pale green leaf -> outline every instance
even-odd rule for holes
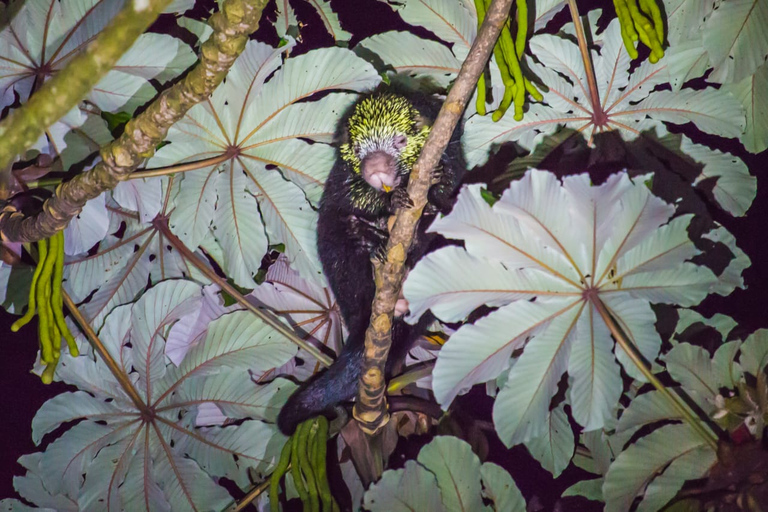
[[[620,433],[662,420],[682,419],[680,413],[672,404],[670,400],[659,391],[652,390],[635,397],[630,404],[623,412],[616,427],[616,431]],[[674,393],[676,391],[669,389]],[[706,404],[703,400],[701,403]]]
[[[710,68],[709,61],[709,57],[706,51],[703,47],[700,34],[698,34],[696,39],[684,41],[673,45],[665,50],[664,62],[666,63],[666,70],[665,77],[669,82],[673,91],[679,91],[685,83],[701,76]]]
[[[534,438],[526,442],[525,445],[531,455],[548,471],[549,471],[556,479],[569,464],[574,452],[575,445],[574,438],[563,404],[551,411],[547,420],[547,429],[544,435]]]
[[[352,34],[342,29],[337,15],[333,10],[329,0],[307,0],[307,3],[314,8],[324,27],[335,41],[348,41],[352,36]]]
[[[588,307],[580,316],[576,327],[577,333],[572,345],[568,366],[569,384],[568,394],[574,419],[587,431],[601,428],[612,415],[613,410],[621,395],[623,386],[618,366],[611,351],[613,344],[609,330],[593,307]],[[572,437],[565,413],[561,411],[559,418],[553,418],[559,409],[552,412],[550,418],[550,434],[553,428],[560,428],[561,435],[567,435],[570,442],[570,451],[566,454],[560,453],[559,464],[546,465],[539,459],[543,466],[556,476],[567,466],[573,451],[573,442]],[[567,434],[561,433],[565,429]]]
[[[684,454],[672,461],[662,474],[654,479],[645,490],[645,497],[637,508],[637,512],[655,512],[663,508],[665,504],[675,497],[687,480],[696,480],[705,476],[713,464],[717,462],[716,454],[708,447],[702,446],[695,450]]]
[[[79,512],[76,504],[68,497],[62,494],[52,494],[46,488],[40,476],[40,461],[42,457],[41,452],[20,456],[17,462],[28,471],[22,476],[14,476],[13,481],[14,488],[18,494],[29,502],[37,504],[40,508],[30,507],[16,500],[7,499],[0,501],[0,510],[7,511],[25,512],[33,510],[51,512]]]
[[[439,353],[433,373],[432,384],[436,399],[444,406],[450,403],[456,395],[468,389],[473,385],[496,378],[508,365],[513,351],[522,347],[528,337],[539,332],[549,332],[551,321],[574,307],[579,301],[557,298],[544,303],[540,302],[518,301],[502,307],[489,316],[480,319],[473,324],[464,325],[451,336]],[[534,374],[538,371],[548,372],[546,361],[531,361],[532,367],[526,369],[526,375]],[[531,349],[531,353],[557,349],[557,340],[547,340],[538,348]],[[516,403],[520,400],[526,400],[524,395],[513,397],[511,389],[507,394],[501,393],[498,398],[505,396]],[[525,388],[532,388],[530,380],[525,383]],[[534,389],[528,389],[528,393],[535,393]],[[522,375],[517,379],[526,380]],[[527,360],[535,356],[525,356]],[[564,371],[564,366],[556,381]],[[515,385],[520,385],[516,380]]]
[[[678,322],[675,328],[675,334],[681,334],[690,326],[696,323],[702,323],[717,330],[723,339],[727,338],[732,329],[738,325],[736,321],[732,318],[718,313],[709,318],[704,317],[699,313],[693,310],[681,307],[678,311]]]
[[[285,439],[274,426],[251,418],[272,419],[295,386],[280,378],[263,387],[253,383],[248,370],[262,373],[284,364],[295,354],[295,347],[248,312],[241,311],[223,316],[211,323],[206,338],[191,348],[178,367],[166,361],[165,340],[170,322],[200,309],[191,307],[200,300],[200,286],[188,281],[168,280],[150,289],[134,305],[118,307],[109,315],[100,334],[108,351],[144,403],[139,408],[115,379],[101,358],[80,357],[61,360],[56,376],[64,382],[78,386],[82,391],[60,395],[47,403],[34,419],[36,439],[65,422],[83,419],[50,444],[36,465],[42,485],[53,495],[66,494],[80,510],[220,510],[233,500],[214,478],[225,477],[243,487],[250,486],[249,470],[266,473],[278,456]],[[212,406],[225,415],[224,419],[245,420],[226,426],[201,426],[196,423]],[[49,493],[29,498],[37,504],[49,503]]]
[[[150,289],[132,306],[132,314],[130,334],[134,357],[133,364],[147,395],[145,399],[149,402],[156,398],[152,393],[152,382],[160,379],[165,375],[166,361],[164,335],[171,324],[189,312],[194,310],[200,299],[200,286],[194,283],[182,280],[168,280]]]
[[[524,148],[529,150],[534,148],[540,140],[556,132],[561,124],[571,121],[570,116],[564,115],[541,104],[534,103],[530,107],[521,121],[516,121],[513,116],[504,116],[497,122],[493,122],[490,116],[473,116],[465,124],[465,129],[462,138],[462,144],[469,168],[485,164],[488,160],[490,151],[507,142],[514,141]],[[575,119],[583,124],[584,119]]]
[[[709,54],[714,70],[708,79],[720,83],[738,82],[753,74],[764,63],[768,53],[768,33],[765,29],[768,24],[768,4],[763,0],[731,0],[719,3],[702,28],[704,46]]]
[[[664,121],[676,124],[691,122],[704,132],[725,137],[739,137],[743,132],[745,125],[744,111],[740,103],[731,95],[719,90],[709,88],[701,90],[657,91],[636,105],[624,105],[610,116],[615,122],[630,126],[634,123],[639,128],[646,129],[653,126],[649,121]]]
[[[113,199],[123,208],[137,212],[142,223],[149,224],[156,217],[163,207],[164,192],[167,186],[167,178],[163,177],[157,177],[153,178],[149,178],[130,180],[119,182],[112,192]]]
[[[418,510],[440,512],[445,510],[441,498],[440,490],[437,486],[436,476],[413,460],[407,460],[403,469],[389,470],[384,473],[379,481],[372,485],[364,495],[364,506],[372,512],[410,512]]]
[[[711,14],[715,3],[709,2],[702,2],[699,0],[663,0],[664,7],[666,12],[668,27],[668,39],[672,47],[678,44],[701,36],[701,28],[705,21]]]
[[[467,510],[482,510],[480,471],[480,460],[473,452],[469,444],[455,437],[449,436],[437,436],[428,444],[422,448],[418,456],[418,462],[434,475],[442,497],[442,502],[446,511],[452,511],[459,512]]]
[[[694,143],[687,137],[683,135],[680,148],[686,156],[703,165],[702,173],[696,178],[695,183],[711,178],[717,178],[713,191],[717,203],[725,210],[735,216],[741,216],[746,213],[755,197],[757,190],[756,178],[750,175],[747,165],[739,158],[729,153],[724,153],[706,146]]]
[[[607,473],[603,487],[603,492],[606,503],[606,512],[622,512],[628,510],[635,497],[642,492],[646,485],[651,484],[658,478],[664,477],[656,486],[660,496],[667,496],[664,503],[673,496],[666,495],[671,489],[675,488],[673,495],[677,492],[686,478],[697,478],[703,475],[715,461],[716,455],[706,443],[686,424],[664,426],[638,441],[620,454]],[[681,472],[679,476],[667,465],[681,459],[678,467]],[[649,491],[646,496],[653,498]]]
[[[663,356],[667,370],[671,376],[685,388],[697,392],[705,399],[712,403],[717,395],[720,381],[713,370],[710,355],[705,349],[688,343],[679,343]]]
[[[438,87],[445,88],[454,80],[461,66],[461,61],[445,46],[437,42],[420,38],[408,32],[390,31],[367,38],[358,44],[363,47],[377,54],[388,66],[392,66],[397,73],[403,73],[428,80]]]
[[[447,322],[461,320],[482,304],[498,308],[456,331],[441,350],[433,372],[432,388],[439,403],[445,408],[460,393],[477,383],[493,381],[509,368],[494,407],[494,421],[501,440],[510,446],[541,435],[549,406],[563,372],[568,371],[573,417],[587,429],[600,429],[612,420],[622,388],[617,359],[632,378],[645,378],[625,352],[613,344],[603,317],[585,303],[592,294],[599,299],[646,360],[655,361],[662,341],[654,327],[656,319],[648,301],[689,304],[702,301],[716,280],[709,270],[686,261],[698,252],[686,235],[690,217],[682,216],[670,220],[675,208],[650,195],[643,175],[632,181],[624,174],[611,175],[601,186],[592,186],[586,175],[569,176],[561,183],[550,173],[533,170],[510,186],[492,208],[483,200],[478,185],[463,189],[452,213],[434,222],[432,230],[462,241],[465,247],[446,247],[429,254],[413,268],[403,288],[414,319],[428,309]]]
[[[562,493],[562,497],[573,496],[581,496],[589,500],[598,501],[603,501],[602,487],[604,482],[604,478],[595,478],[597,479],[582,480],[572,485]]]
[[[65,229],[65,255],[71,255],[83,254],[107,237],[109,228],[109,219],[105,202],[105,193],[97,197],[88,201],[83,207],[81,213],[70,222]],[[104,279],[103,270],[96,275]]]
[[[736,355],[742,344],[739,340],[734,340],[722,344],[716,351],[712,359],[712,371],[716,384],[720,388],[724,387],[731,389],[736,389],[743,378],[743,373],[741,367],[736,361]]]
[[[740,140],[748,151],[752,153],[760,153],[768,148],[768,65],[763,64],[753,74],[734,84],[725,84],[722,90],[729,92],[741,102],[746,114],[746,129]]]
[[[276,30],[279,37],[284,38],[298,26],[298,20],[295,13],[288,0],[276,0],[277,8],[277,18],[275,25]]]
[[[768,361],[768,330],[764,329],[760,329],[749,336],[741,346],[740,364],[744,370],[754,376],[758,375],[760,371],[763,371]]]
[[[98,422],[103,418],[107,420],[117,418],[124,410],[119,403],[111,402],[106,402],[83,391],[75,391],[60,394],[46,401],[37,412],[32,422],[32,439],[38,446],[44,435],[51,432],[62,424],[71,421],[83,418],[89,418]]]
[[[489,261],[475,257],[461,248],[449,247],[442,251],[437,251],[422,259],[406,281],[404,287],[404,294],[410,304],[410,317],[417,318],[428,309],[445,321],[455,321],[464,319],[472,311],[481,305],[501,306],[515,300],[532,298],[531,290],[545,290],[552,293],[575,294],[577,290],[547,273],[522,269],[515,271],[508,271],[506,265],[494,258]],[[446,275],[453,276],[450,280],[442,279]]]
[[[417,26],[421,26],[432,32],[441,39],[453,45],[453,52],[461,62],[466,58],[470,47],[476,36],[477,26],[477,16],[474,8],[474,4],[470,1],[418,0],[403,3],[399,8],[398,12],[405,22]]]
[[[679,71],[666,69],[670,62],[665,59],[654,65],[644,61],[630,73],[629,60],[619,37],[618,20],[614,19],[603,34],[604,43],[600,54],[593,54],[594,66],[599,98],[591,98],[577,43],[565,37],[544,34],[532,37],[530,43],[531,50],[542,64],[532,63],[529,67],[547,86],[543,104],[531,104],[523,120],[519,122],[503,119],[496,123],[477,115],[467,122],[463,144],[470,166],[485,163],[489,151],[503,142],[512,141],[530,151],[545,137],[565,128],[581,132],[590,144],[596,132],[617,130],[625,140],[632,140],[645,130],[663,129],[663,122],[682,124],[692,121],[703,131],[729,137],[740,136],[744,128],[743,110],[731,96],[715,89],[671,91],[654,91],[657,86],[666,83],[671,73],[678,75]],[[680,62],[672,62],[676,67],[681,67]]]
[[[284,179],[276,172],[263,174],[257,179],[247,185],[249,191],[255,194],[271,245],[282,242],[285,246],[285,253],[292,267],[299,271],[302,276],[319,283],[323,282],[321,266],[317,254],[317,214],[300,189]]]
[[[526,512],[526,503],[524,497],[507,471],[495,464],[490,462],[482,463],[480,470],[484,492],[483,495],[492,501],[494,510],[498,512]]]
[[[188,247],[198,247],[207,234],[212,223],[216,206],[217,191],[215,186],[211,186],[218,178],[218,173],[209,168],[205,171],[190,172],[176,178],[174,183],[176,194],[174,200],[176,207],[169,218],[169,225],[172,232]]]
[[[266,250],[265,231],[270,244],[284,244],[291,263],[304,277],[321,281],[315,239],[316,205],[321,194],[323,183],[335,159],[335,152],[324,143],[331,140],[339,120],[357,96],[337,91],[364,91],[378,84],[381,79],[372,66],[344,48],[324,48],[283,60],[282,55],[296,43],[291,40],[279,50],[251,40],[232,68],[225,83],[217,89],[208,102],[194,107],[168,132],[169,141],[149,163],[153,166],[167,166],[190,161],[211,161],[211,165],[192,172],[203,174],[190,182],[191,192],[179,192],[177,199],[181,202],[196,197],[210,200],[193,201],[174,213],[173,225],[199,244],[204,243],[205,231],[211,217],[211,201],[215,194],[207,188],[216,186],[214,221],[222,248],[223,264],[229,275],[240,285],[253,287],[252,279]],[[210,179],[214,164],[225,165],[229,178]],[[313,103],[304,102],[308,97],[332,91]],[[257,200],[247,197],[246,189]]]

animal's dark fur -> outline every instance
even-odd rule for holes
[[[324,372],[302,385],[290,398],[281,411],[278,420],[279,429],[287,434],[292,433],[298,424],[311,417],[329,411],[338,403],[349,400],[355,395],[360,374],[365,332],[371,316],[371,305],[375,292],[371,259],[381,252],[387,241],[387,220],[401,201],[407,181],[407,175],[396,190],[388,194],[368,186],[353,170],[350,165],[339,156],[328,178],[320,204],[318,227],[318,252],[325,273],[349,332],[345,346],[335,363]],[[440,181],[431,187],[428,198],[430,212],[422,217],[406,263],[408,269],[425,254],[437,235],[425,232],[437,212],[447,213],[451,207],[454,193],[466,170],[466,165],[460,147],[461,126],[455,132],[441,160]],[[422,334],[430,320],[426,314],[417,325],[411,326],[398,319],[393,324],[391,361],[404,353],[418,335]],[[423,94],[399,90],[391,91],[406,97],[431,126],[442,104],[439,100]],[[340,123],[339,137],[344,137],[353,106]]]

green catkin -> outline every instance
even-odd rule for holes
[[[38,333],[41,352],[41,361],[45,363],[53,363],[52,343],[50,337],[50,331],[48,309],[49,305],[46,301],[45,290],[49,288],[50,278],[50,271],[53,265],[49,265],[48,248],[49,240],[41,240],[38,242],[39,254],[39,260],[38,264],[42,266],[42,271],[35,290],[38,310]]]
[[[63,301],[61,291],[63,273],[64,251],[64,235],[63,231],[59,231],[53,236],[58,238],[59,246],[56,256],[54,267],[52,286],[52,305],[53,315],[57,326],[62,336],[66,339],[69,349],[70,355],[74,357],[78,356],[79,352],[73,336],[66,323],[63,316]]]
[[[26,313],[12,324],[11,328],[12,332],[16,332],[29,322],[33,318],[36,311],[36,293],[37,283],[41,274],[43,265],[43,259],[39,258],[31,282],[28,301],[28,309]],[[44,239],[38,242],[38,249],[39,257],[42,255],[40,244],[47,244],[47,240]]]
[[[514,100],[515,110],[514,119],[518,121],[522,121],[523,115],[524,93],[525,93],[524,82],[520,65],[517,56],[517,52],[515,48],[515,44],[512,38],[507,25],[502,28],[500,39],[504,57],[514,80],[516,85],[520,85],[514,90]]]
[[[317,420],[318,426],[314,456],[315,461],[314,466],[316,469],[318,485],[321,500],[324,512],[331,512],[339,507],[332,496],[327,476],[326,464],[327,446],[327,441],[329,426],[328,419],[321,415]]]
[[[279,512],[279,487],[280,481],[287,472],[291,459],[291,451],[292,443],[289,437],[284,445],[277,465],[271,476],[270,483],[269,497],[270,499],[270,508],[271,512]]]
[[[486,85],[485,72],[482,72],[478,80],[476,102],[476,110],[479,115],[485,116],[487,112],[486,109]],[[483,0],[474,0],[475,7],[477,12],[477,22],[478,34],[486,14],[485,5]]]
[[[527,40],[528,18],[527,0],[517,0],[516,4],[517,8],[517,31],[515,43],[516,53],[518,61],[522,59]]]
[[[298,452],[300,469],[305,478],[309,499],[309,508],[310,512],[319,512],[320,508],[320,504],[315,475],[310,458],[312,442],[316,436],[315,420],[307,420],[300,426],[299,437],[299,448]]]
[[[291,467],[291,473],[294,481],[294,485],[304,506],[304,511],[306,512],[308,509],[309,496],[303,479],[299,461],[299,430],[291,437],[291,458],[292,462]]]

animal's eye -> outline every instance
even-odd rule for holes
[[[399,150],[401,150],[405,148],[407,144],[407,136],[405,135],[399,134],[394,137],[393,143],[395,148]]]

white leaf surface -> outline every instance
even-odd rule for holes
[[[533,170],[512,184],[492,208],[483,200],[479,186],[470,186],[462,190],[452,213],[433,222],[431,230],[461,241],[465,247],[447,246],[427,255],[410,272],[403,291],[409,301],[412,321],[428,309],[444,321],[461,321],[481,305],[495,308],[471,324],[462,325],[449,339],[439,353],[431,379],[435,397],[445,409],[457,395],[475,384],[492,381],[506,371],[494,408],[494,423],[501,439],[509,446],[538,437],[549,413],[549,403],[564,372],[568,371],[570,400],[574,419],[588,430],[598,430],[613,420],[622,389],[618,361],[632,378],[644,379],[627,354],[613,342],[597,304],[599,300],[636,348],[650,361],[655,361],[662,341],[654,327],[656,320],[649,302],[691,304],[700,302],[718,283],[710,270],[686,261],[698,253],[686,234],[690,216],[672,217],[675,208],[652,196],[645,184],[647,176],[638,176],[633,182],[624,174],[611,175],[601,186],[592,186],[586,175],[568,176],[561,183],[550,173]]]
[[[749,336],[741,346],[741,354],[740,363],[744,370],[756,377],[765,367],[768,362],[768,330],[764,329],[760,329]]]
[[[461,61],[447,47],[440,43],[418,37],[408,32],[391,31],[371,36],[358,43],[363,47],[377,54],[384,62],[393,67],[396,73],[403,73],[417,77],[430,79],[434,85],[445,88],[454,80],[461,66]]]
[[[496,398],[493,410],[494,425],[501,440],[508,447],[528,441],[545,433],[550,400],[557,390],[558,382],[567,368],[571,348],[576,332],[575,326],[579,311],[577,307],[551,320],[546,330],[537,335],[526,345],[522,355],[515,362],[510,371],[508,379]]]
[[[442,0],[416,0],[402,4],[398,11],[404,21],[412,25],[421,26],[432,32],[441,39],[453,45],[453,50],[457,58],[461,61],[465,59],[470,47],[476,36],[477,26],[477,15],[471,2],[460,1],[452,2],[446,2]]]
[[[768,54],[768,33],[765,29],[768,24],[768,4],[763,0],[733,0],[718,4],[702,29],[704,45],[710,56],[714,69],[709,79],[719,83],[727,83],[738,82],[752,75],[759,66],[763,65]]]
[[[75,255],[84,253],[107,237],[110,222],[107,212],[105,201],[105,194],[103,193],[97,197],[88,201],[83,207],[81,213],[76,216],[70,222],[65,229],[64,233],[65,239],[65,249],[64,251],[66,255]]]
[[[170,325],[198,306],[200,291],[199,286],[189,281],[177,280],[170,280],[159,284],[145,293],[133,306],[130,336],[134,355],[134,366],[140,378],[147,395],[145,399],[149,402],[154,399],[152,387],[152,383],[164,376],[166,366],[164,333]]]
[[[121,206],[127,209],[138,212],[140,216],[141,222],[146,224],[150,223],[161,210],[163,206],[163,193],[168,180],[162,176],[158,178],[150,178],[122,181],[113,190],[112,195],[116,202]]]
[[[249,418],[272,419],[295,386],[280,378],[263,387],[252,382],[248,369],[262,372],[285,363],[295,352],[293,345],[245,311],[229,314],[212,322],[206,339],[190,350],[178,368],[165,360],[164,339],[169,323],[183,316],[200,298],[200,286],[188,281],[170,280],[151,288],[135,304],[114,309],[101,333],[108,352],[126,376],[120,385],[101,358],[79,357],[62,360],[56,374],[63,382],[76,385],[81,391],[64,393],[47,402],[34,420],[36,440],[67,422],[81,420],[48,446],[34,469],[47,492],[31,500],[46,505],[61,492],[70,498],[80,510],[140,510],[221,509],[233,499],[214,479],[225,477],[243,487],[250,485],[249,467],[265,473],[276,459],[284,439],[273,425]],[[226,426],[199,427],[196,421],[198,410],[206,410],[203,405],[217,407],[230,420],[246,420]],[[124,389],[125,384],[135,389],[131,399]],[[31,470],[27,482],[33,482],[35,473]]]
[[[332,139],[338,121],[356,97],[348,91],[365,91],[379,83],[380,78],[372,66],[344,48],[324,48],[283,60],[283,53],[296,44],[288,39],[288,44],[278,50],[251,40],[228,74],[227,81],[218,88],[208,102],[194,107],[168,133],[169,144],[160,149],[150,162],[151,166],[167,166],[194,161],[210,164],[187,173],[176,197],[178,208],[170,219],[175,233],[182,234],[186,243],[211,245],[206,241],[208,226],[213,223],[221,250],[223,265],[235,283],[253,288],[252,276],[258,269],[268,244],[285,244],[290,263],[306,278],[322,282],[315,244],[316,205],[322,192],[322,185],[335,159],[335,152],[324,143]],[[216,180],[212,179],[217,165],[225,170]],[[304,101],[315,95],[323,96],[310,104]]]
[[[218,202],[213,221],[214,234],[224,251],[224,270],[239,286],[250,288],[254,287],[253,275],[258,271],[263,255],[267,252],[268,241],[261,225],[253,226],[253,220],[258,218],[260,214],[257,202],[246,190],[247,176],[238,170],[229,170],[218,175],[216,182],[216,191]]]
[[[270,266],[264,282],[253,290],[249,297],[266,306],[279,315],[284,316],[297,332],[304,332],[307,336],[339,353],[343,343],[345,330],[334,297],[329,289],[309,280],[303,279],[298,272],[290,268],[286,257],[282,254],[275,263]]]

